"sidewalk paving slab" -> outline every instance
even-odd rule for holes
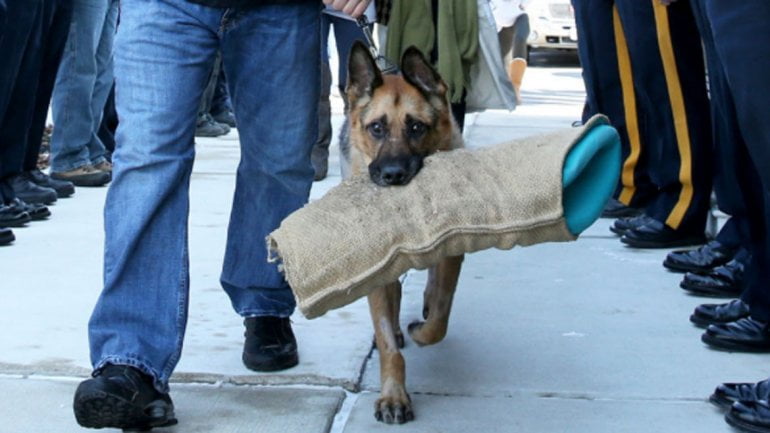
[[[178,425],[152,430],[162,433],[328,433],[333,418],[345,397],[344,391],[338,389],[282,388],[223,385],[212,386],[171,384],[176,416],[181,421]],[[102,431],[108,433],[122,431],[118,429],[107,429],[97,430],[81,428],[76,424],[72,410],[72,398],[78,382],[70,380],[17,378],[0,377],[0,387],[3,391],[3,403],[0,407],[0,433],[66,433]]]

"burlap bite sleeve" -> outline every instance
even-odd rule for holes
[[[301,311],[308,318],[318,317],[327,311],[350,303],[378,287],[396,280],[409,269],[424,269],[438,263],[442,257],[459,255],[491,248],[505,249],[552,241],[570,241],[577,237],[567,229],[562,203],[562,169],[568,151],[597,125],[606,125],[606,118],[596,117],[583,128],[572,128],[545,135],[526,138],[479,150],[457,150],[429,156],[419,174],[407,186],[379,187],[363,176],[346,180],[319,199],[290,215],[267,239],[273,260],[279,260],[286,278],[294,293]]]

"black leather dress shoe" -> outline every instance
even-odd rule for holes
[[[249,317],[243,321],[246,328],[244,348],[242,358],[244,365],[251,370],[266,372],[287,369],[297,365],[299,361],[296,340],[291,327],[290,319],[271,316]]]
[[[0,246],[4,246],[9,244],[15,241],[15,237],[13,233],[10,229],[4,228],[0,228]]]
[[[31,220],[30,215],[24,211],[15,206],[11,206],[0,204],[0,228],[5,227],[22,227]]]
[[[75,187],[72,182],[54,179],[37,169],[22,173],[22,175],[32,182],[39,186],[53,189],[57,194],[58,198],[64,198],[69,197],[75,193]]]
[[[23,175],[17,175],[11,179],[11,185],[16,196],[27,203],[40,204],[48,205],[54,203],[57,199],[57,192],[51,188],[46,187],[42,187],[33,182]]]
[[[641,209],[630,207],[613,198],[611,198],[607,203],[601,214],[601,218],[618,218],[638,216],[642,213]]]
[[[696,232],[672,229],[659,221],[652,219],[643,225],[626,231],[621,238],[621,242],[631,247],[638,248],[669,248],[698,245],[706,243],[706,238],[704,232]]]
[[[755,433],[770,433],[770,402],[764,401],[740,401],[733,404],[725,416],[726,422],[732,426],[743,431]]]
[[[715,267],[725,264],[733,258],[736,252],[736,248],[729,248],[714,240],[698,248],[689,250],[680,250],[669,253],[663,263],[663,266],[675,272],[683,272],[706,273]]]
[[[23,200],[17,197],[13,200],[9,206],[23,212],[29,214],[31,221],[38,221],[46,219],[51,216],[51,212],[45,205],[34,203],[33,204],[24,202]]]
[[[610,231],[621,236],[627,231],[641,226],[651,221],[655,221],[651,217],[644,215],[640,215],[635,217],[629,217],[617,219],[610,228]]]
[[[721,304],[703,304],[696,307],[693,313],[690,317],[690,321],[697,326],[704,328],[713,324],[722,324],[736,321],[749,316],[749,306],[739,298],[730,302]]]
[[[770,396],[770,378],[756,383],[724,383],[718,386],[708,400],[718,406],[724,409],[729,409],[732,404],[738,401],[752,401],[767,400]]]
[[[743,285],[744,267],[743,263],[737,260],[732,260],[726,264],[715,268],[707,274],[687,273],[680,284],[681,288],[700,296],[729,297],[739,297],[743,290]]]
[[[730,351],[745,352],[770,352],[770,331],[767,323],[756,320],[750,317],[746,317],[729,323],[709,325],[706,330],[702,335],[701,340],[713,348]]]

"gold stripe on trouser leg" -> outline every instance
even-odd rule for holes
[[[663,65],[673,116],[677,145],[680,157],[679,180],[682,186],[678,200],[665,222],[669,226],[675,229],[679,227],[691,203],[693,196],[691,144],[684,101],[671,38],[667,6],[660,4],[658,0],[649,0],[653,3],[659,47]]]
[[[633,75],[628,47],[617,6],[613,6],[613,24],[620,80],[623,98],[624,111],[627,133],[630,144],[630,153],[623,163],[621,176],[622,188],[618,200],[628,206],[636,192],[635,178],[634,176],[641,152],[641,143],[639,130],[635,91],[633,81]]]

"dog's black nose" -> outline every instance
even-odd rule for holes
[[[404,184],[408,174],[406,167],[401,164],[390,164],[383,167],[381,167],[381,171],[380,175],[383,182],[388,185],[400,185]]]
[[[422,167],[422,157],[418,155],[412,155],[407,157],[392,158],[381,160],[376,160],[369,165],[369,173],[372,181],[381,186],[407,185]]]

